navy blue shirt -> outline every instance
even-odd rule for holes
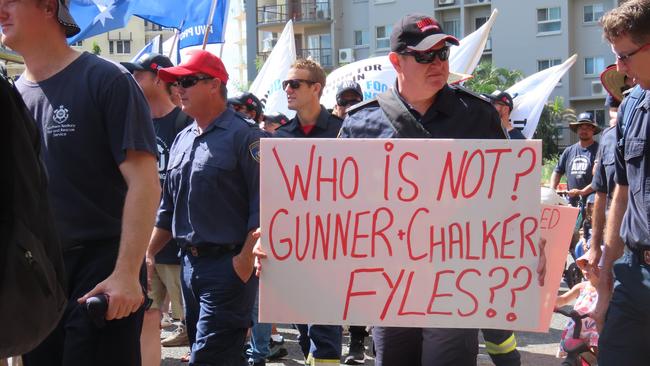
[[[171,149],[168,171],[163,190],[163,196],[155,226],[172,232],[179,245],[211,246],[225,244],[242,244],[250,230],[259,227],[259,139],[267,136],[258,126],[245,120],[229,108],[219,115],[201,134],[195,122],[179,133]]]
[[[562,175],[566,174],[567,184],[568,189],[582,189],[591,184],[593,177],[593,167],[599,146],[598,142],[594,142],[584,149],[579,142],[566,148],[562,154],[554,170],[557,173]],[[575,206],[581,197],[572,197],[569,202]]]
[[[463,90],[448,85],[439,91],[434,102],[423,116],[402,99],[402,101],[411,113],[434,138],[479,139],[502,139],[506,138],[497,112],[490,102]],[[345,120],[341,129],[340,137],[359,138],[387,138],[400,137],[384,113],[375,99],[360,104],[348,111],[348,116]]]
[[[117,64],[88,53],[83,53],[61,71],[47,79],[36,83],[21,77],[16,85],[40,129],[42,141],[42,155],[49,179],[48,189],[52,204],[55,220],[64,249],[87,242],[117,239],[121,234],[123,208],[127,190],[127,185],[118,167],[125,159],[127,150],[146,151],[156,155],[155,136],[149,107],[140,88],[127,70]]]
[[[162,117],[153,119],[154,131],[155,129],[158,154],[158,169],[160,182],[162,187],[166,176],[169,159],[170,149],[175,138],[178,133],[194,120],[185,114],[178,106],[169,113]],[[180,259],[178,255],[179,248],[175,240],[171,239],[155,257],[156,264],[180,264]]]
[[[608,200],[608,206],[611,199],[615,184],[615,150],[617,141],[616,138],[616,131],[615,127],[609,127],[602,132],[595,164],[596,167],[591,186],[595,191],[607,194]]]
[[[648,142],[650,131],[650,91],[645,90],[644,96],[639,102],[636,108],[632,109],[633,115],[629,120],[629,125],[623,128],[623,113],[625,104],[635,99],[625,98],[619,110],[616,129],[616,135],[619,142],[624,136],[624,145],[618,144],[615,157],[616,165],[616,182],[620,185],[628,186],[628,205],[622,221],[620,232],[621,237],[628,247],[633,249],[645,246],[647,250],[650,245],[650,154],[648,148]]]
[[[509,138],[512,139],[526,139],[526,138],[523,134],[520,129],[516,128],[514,128],[509,131],[508,132]]]
[[[306,135],[301,127],[298,115],[293,118],[286,124],[278,128],[275,132],[274,137],[293,138],[302,138],[306,137],[313,138],[336,138],[342,125],[342,120],[328,112],[321,104],[321,110],[316,123],[311,131]]]

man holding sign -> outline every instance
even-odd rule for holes
[[[462,88],[448,85],[449,67],[449,44],[458,45],[458,40],[452,36],[445,34],[436,19],[423,15],[407,15],[394,25],[391,37],[391,51],[389,58],[397,73],[397,82],[394,88],[372,100],[360,104],[348,111],[349,116],[344,122],[339,136],[346,138],[415,138],[502,139],[506,138],[495,109],[484,99]],[[401,328],[392,327],[374,327],[373,334],[377,354],[376,365],[475,365],[478,349],[476,329]],[[497,347],[502,346],[515,359],[513,364],[519,364],[519,354],[511,352],[516,345],[512,332],[504,332],[507,336],[493,344]]]

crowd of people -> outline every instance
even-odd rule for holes
[[[120,65],[70,48],[65,40],[80,31],[68,9],[68,0],[0,0],[0,23],[3,43],[23,56],[26,69],[15,84],[41,133],[41,155],[49,180],[48,193],[63,254],[68,302],[58,326],[40,345],[21,356],[25,365],[159,365],[162,346],[189,345],[189,365],[264,365],[267,360],[287,355],[272,325],[259,322],[258,276],[267,257],[260,241],[260,138],[401,138],[520,139],[525,137],[510,122],[514,98],[504,91],[482,96],[461,86],[448,84],[450,48],[460,43],[430,15],[412,14],[401,17],[391,29],[389,59],[397,74],[394,86],[374,99],[364,100],[360,86],[350,79],[337,86],[336,105],[331,112],[319,103],[327,80],[322,66],[311,60],[297,59],[281,84],[295,118],[264,109],[263,102],[250,92],[228,97],[229,74],[220,58],[204,50],[191,51],[188,60],[175,67],[165,55],[146,54],[137,61]],[[571,127],[580,140],[563,152],[551,179],[550,186],[557,190],[562,174],[567,176],[567,193],[573,205],[594,201],[579,263],[588,280],[557,300],[563,306],[578,297],[579,309],[592,315],[592,324],[584,327],[602,365],[650,365],[650,199],[650,171],[648,143],[650,116],[650,0],[629,0],[604,15],[600,23],[615,56],[617,71],[635,85],[626,96],[614,93],[612,124],[595,143],[594,136],[602,131],[591,114],[581,114]],[[371,335],[376,366],[468,366],[477,364],[478,329],[373,327],[351,326],[348,352],[343,354],[343,328],[338,325],[298,324],[300,346],[307,365],[364,364],[366,337]],[[483,329],[488,352],[496,365],[521,365],[513,331]],[[87,302],[99,296],[107,300],[106,322],[99,326],[86,314]],[[174,325],[175,333],[160,342],[161,325]],[[537,279],[543,284],[545,265],[541,260]]]

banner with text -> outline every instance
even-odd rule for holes
[[[540,191],[541,143],[537,141],[505,141],[497,140],[263,139],[261,145],[261,208],[262,244],[269,257],[264,263],[260,291],[260,322],[405,326],[471,327],[533,330],[546,328],[540,311],[552,308],[559,281],[538,286],[536,270],[539,259]]]

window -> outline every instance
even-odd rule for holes
[[[155,23],[150,22],[146,20],[144,22],[145,30],[158,31],[162,30],[162,26],[159,25]]]
[[[605,110],[603,109],[597,109],[593,110],[587,110],[584,112],[590,113],[595,118],[595,122],[600,126],[604,126],[606,125],[605,114]]]
[[[542,60],[538,60],[537,63],[537,70],[540,71],[547,69],[554,66],[559,65],[562,63],[561,59],[546,59]]]
[[[479,17],[475,18],[475,30],[479,29],[482,25],[486,23],[488,19],[488,17]]]
[[[82,47],[83,45],[83,40],[79,40],[79,41],[72,43],[71,46],[76,47]]]
[[[355,30],[354,33],[354,46],[367,46],[369,43],[369,36],[368,31],[360,30]]]
[[[537,33],[539,34],[552,33],[561,32],[561,7],[554,7],[552,8],[545,8],[537,9]]]
[[[376,43],[375,47],[378,49],[385,49],[390,47],[390,35],[392,32],[392,25],[387,25],[385,26],[380,26],[376,27]]]
[[[302,56],[304,58],[311,58],[316,61],[323,66],[329,66],[333,65],[332,61],[331,46],[331,34],[317,34],[315,35],[308,35],[307,39],[308,49],[302,51],[304,52]]]
[[[444,20],[442,25],[443,29],[447,34],[452,35],[457,38],[459,39],[461,38],[460,25],[460,20],[458,19],[452,19],[454,20],[445,21]]]
[[[129,40],[112,40],[110,41],[109,42],[109,54],[127,54],[131,53],[131,41]]]
[[[584,64],[584,73],[588,76],[599,75],[605,67],[605,62],[603,57],[597,56],[599,57],[586,57]]]
[[[583,8],[583,23],[594,23],[598,21],[604,14],[604,8],[603,4],[595,4],[591,5],[585,5]]]

